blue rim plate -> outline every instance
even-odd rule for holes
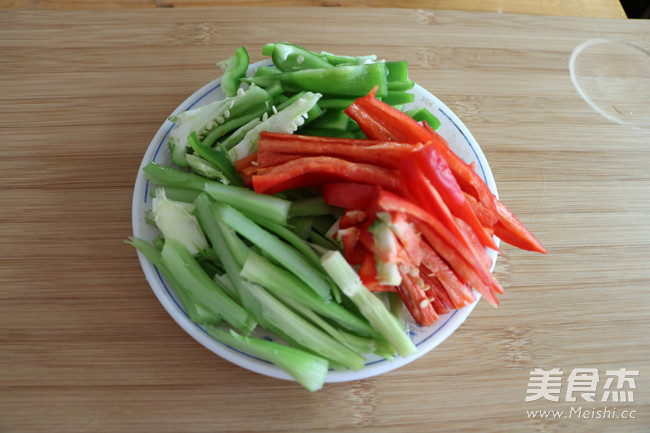
[[[272,364],[222,344],[210,337],[202,327],[192,323],[173,290],[154,265],[138,252],[139,260],[147,281],[164,308],[181,327],[198,342],[217,355],[237,365],[260,374],[286,380],[294,380],[286,372]],[[414,323],[409,324],[410,337],[418,349],[416,353],[408,357],[397,356],[391,362],[372,354],[366,355],[367,363],[361,371],[330,371],[325,382],[342,382],[363,379],[389,372],[416,360],[429,352],[452,334],[468,317],[480,298],[477,293],[477,301],[470,305],[441,316],[434,325],[424,328]],[[415,95],[414,102],[406,108],[426,107],[440,120],[441,125],[438,131],[448,142],[451,148],[468,163],[474,162],[478,172],[493,193],[497,195],[496,185],[488,163],[480,147],[470,132],[453,112],[435,96],[416,84],[412,91]],[[150,241],[160,234],[145,222],[145,212],[151,208],[150,187],[142,168],[151,161],[172,166],[168,145],[168,135],[174,125],[167,119],[155,135],[143,157],[135,183],[132,206],[132,223],[134,236]],[[173,114],[223,98],[219,78],[205,85],[179,105]],[[249,76],[259,67],[272,64],[268,60],[252,64],[249,69]],[[256,336],[271,339],[277,339],[273,334],[258,330]],[[497,252],[488,250],[490,256],[496,264]]]

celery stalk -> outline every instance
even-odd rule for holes
[[[362,335],[370,336],[377,335],[373,328],[366,321],[335,302],[326,303],[298,278],[286,270],[275,265],[265,258],[251,251],[241,271],[241,276],[263,286],[275,295],[290,298],[319,314],[328,318],[347,329]]]
[[[287,336],[290,341],[320,356],[354,370],[359,370],[365,366],[365,357],[340,343],[323,331],[310,323],[296,313],[272,295],[260,285],[249,281],[243,281],[243,287],[242,298],[250,301],[251,312],[261,326],[274,332],[282,338]]]
[[[248,312],[230,297],[207,275],[187,249],[178,241],[171,239],[166,241],[161,253],[162,260],[165,265],[174,276],[178,283],[193,295],[195,299],[208,309],[219,315],[244,334],[248,334],[255,325]]]
[[[286,371],[299,383],[311,392],[321,389],[324,383],[328,370],[328,361],[322,357],[316,356],[301,350],[278,343],[262,339],[243,336],[238,334],[232,330],[228,331],[210,326],[205,328],[208,334],[220,342],[238,350],[244,351],[276,365]]]
[[[156,163],[150,162],[143,169],[150,181],[155,184],[166,187],[168,186],[193,189],[206,192],[217,201],[226,203],[244,212],[258,215],[281,224],[286,223],[291,202],[287,200],[264,194],[258,194],[244,187],[225,185],[217,181],[204,178],[199,175]]]
[[[265,230],[243,214],[230,206],[222,204],[216,204],[214,208],[216,215],[221,221],[264,251],[268,255],[277,259],[286,268],[299,278],[327,302],[331,299],[330,287],[326,277],[299,252],[295,248],[281,240],[273,234]]]
[[[416,353],[417,349],[405,332],[401,324],[387,309],[383,302],[363,285],[358,275],[346,261],[342,254],[337,251],[330,251],[321,258],[323,266],[345,295],[351,299],[376,330],[386,338],[395,348],[401,356],[405,357]]]

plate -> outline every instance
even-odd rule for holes
[[[294,380],[286,372],[272,364],[218,342],[208,335],[202,327],[192,323],[172,288],[153,265],[138,251],[139,259],[147,281],[164,308],[181,327],[198,342],[214,353],[235,364],[254,372],[279,379]],[[413,323],[408,324],[410,337],[418,349],[416,353],[407,357],[396,356],[393,360],[389,361],[372,354],[366,356],[367,362],[364,368],[358,371],[330,371],[325,382],[342,382],[364,379],[394,370],[416,360],[429,352],[447,338],[463,323],[473,310],[480,298],[477,293],[477,301],[470,305],[441,316],[435,324],[425,328]],[[448,142],[451,148],[467,163],[474,162],[477,171],[493,193],[497,195],[496,185],[488,163],[481,149],[470,132],[453,112],[435,96],[416,84],[413,89],[414,101],[405,108],[427,107],[440,121],[441,125],[438,131]],[[150,185],[141,168],[152,161],[167,165],[173,165],[168,146],[168,136],[174,125],[168,119],[162,125],[151,142],[142,160],[135,183],[132,208],[133,235],[151,242],[159,234],[156,229],[145,222],[145,212],[151,208]],[[184,101],[173,113],[174,114],[223,98],[219,78],[205,85]],[[270,59],[250,65],[248,73],[252,74],[258,67],[271,64]],[[496,264],[497,253],[489,249],[490,256]],[[273,339],[273,334],[257,334],[257,336]]]

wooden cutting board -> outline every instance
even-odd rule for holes
[[[649,21],[561,18],[417,10],[304,8],[205,9],[91,12],[0,12],[0,177],[1,181],[0,350],[0,432],[214,432],[330,432],[353,431],[392,432],[470,431],[519,432],[647,432],[650,424],[650,130],[609,121],[586,103],[572,83],[568,64],[575,47],[594,38],[635,42],[646,46],[650,41]],[[134,179],[144,152],[165,117],[191,93],[220,74],[214,64],[242,44],[260,61],[262,44],[285,39],[314,50],[408,60],[412,78],[447,104],[466,123],[488,158],[503,202],[537,235],[550,252],[545,256],[504,246],[494,272],[506,291],[497,310],[481,301],[465,323],[436,350],[395,372],[358,382],[329,384],[312,395],[295,384],[254,374],[222,360],[191,339],[165,312],[145,281],[134,251],[122,242],[131,234],[131,201]],[[556,403],[546,398],[525,402],[533,369],[563,371]],[[608,370],[639,371],[622,388],[633,392],[634,402],[601,401],[617,382],[607,384]],[[593,403],[569,388],[580,368],[599,373]],[[565,411],[557,420],[527,413],[539,409]]]

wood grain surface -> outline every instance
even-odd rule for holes
[[[463,11],[564,16],[611,18],[626,18],[626,14],[619,0],[574,0],[552,1],[520,0],[347,0],[343,1],[329,0],[160,0],[0,0],[0,9],[51,10],[93,10],[147,8],[207,7],[240,6],[263,7],[273,6],[292,7],[314,6],[319,7],[368,7]]]
[[[315,8],[194,9],[60,12],[13,11],[0,13],[0,242],[0,432],[395,432],[648,432],[650,428],[650,131],[610,122],[589,107],[573,87],[568,66],[573,49],[594,37],[650,43],[650,24],[643,21],[546,17],[415,10]],[[481,301],[465,323],[436,350],[399,370],[360,382],[329,384],[313,395],[291,382],[259,376],[222,360],[189,337],[166,313],[146,283],[134,250],[123,242],[131,233],[131,199],[136,172],[148,144],[167,115],[191,93],[220,74],[213,64],[241,45],[248,46],[253,61],[260,60],[263,43],[286,39],[316,50],[408,60],[412,78],[447,104],[467,124],[489,160],[503,201],[536,234],[549,250],[547,257],[504,246],[494,271],[506,291],[498,310]],[[531,369],[564,371],[560,401],[525,401]],[[606,370],[638,370],[633,403],[602,402]],[[601,374],[596,402],[566,400],[567,380],[574,368],[595,368]],[[614,408],[619,419],[577,419],[569,410]],[[565,410],[566,419],[529,418],[528,409]]]

